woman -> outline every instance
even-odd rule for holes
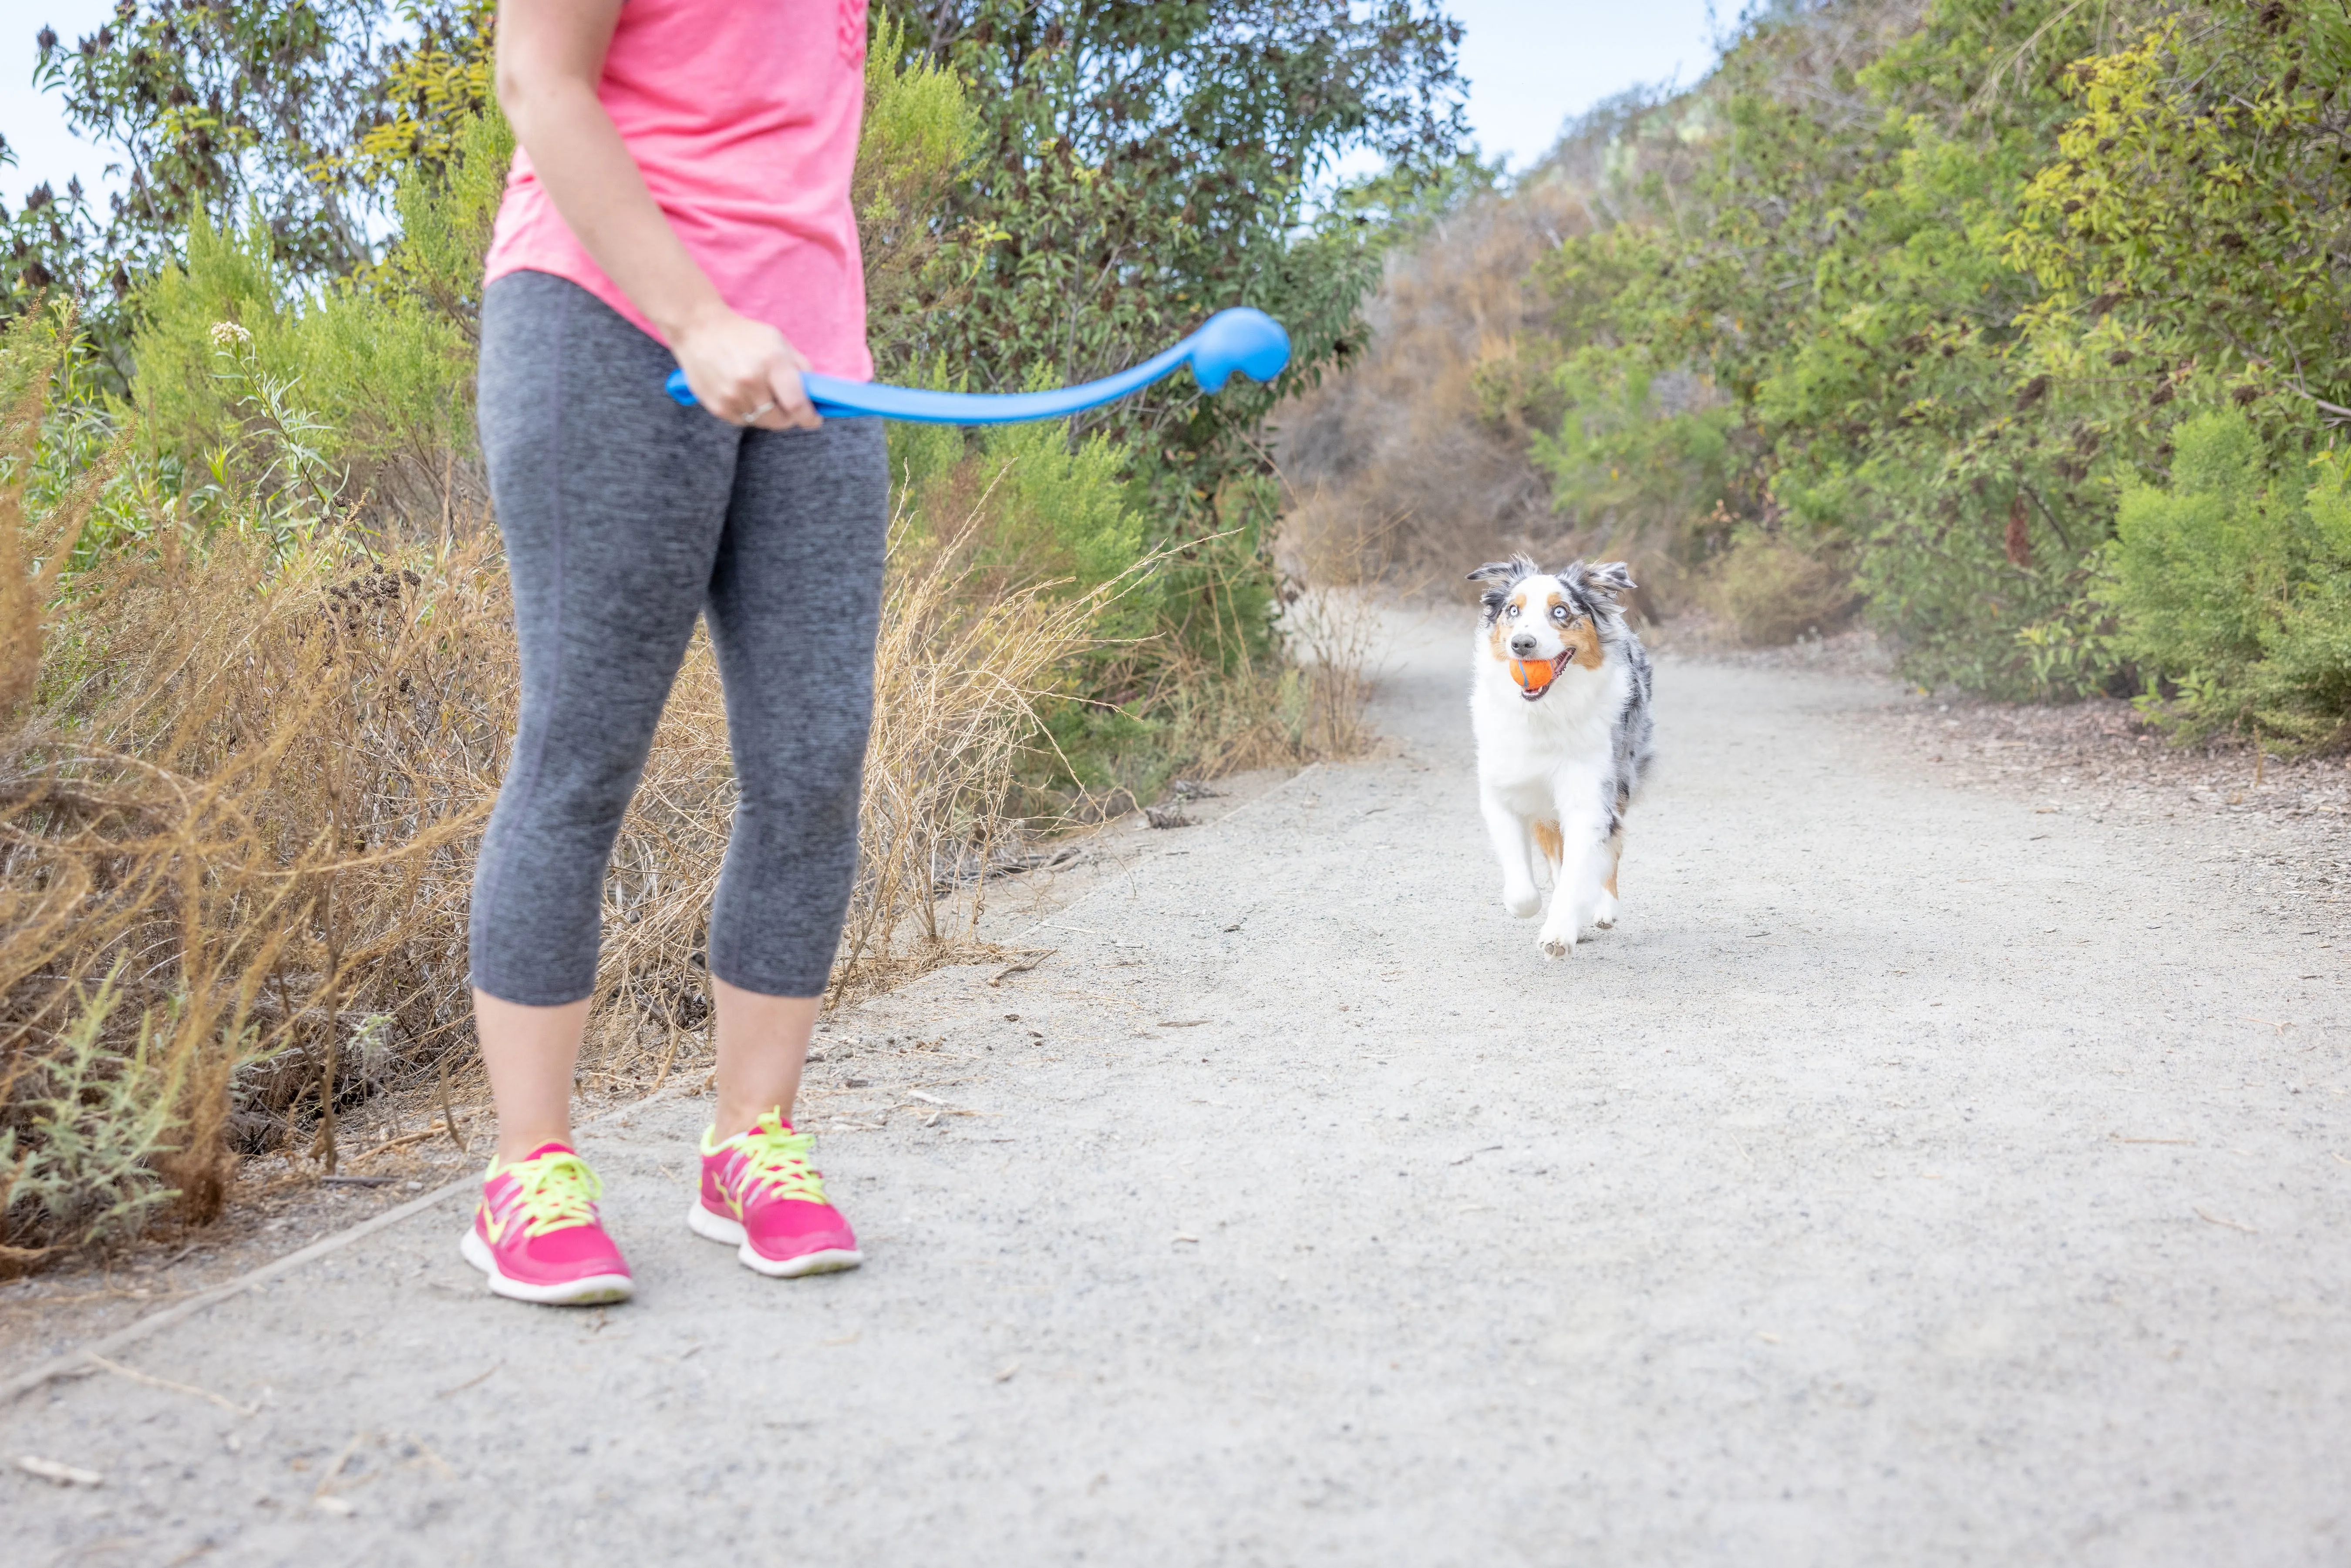
[[[851,886],[884,545],[887,467],[877,420],[820,421],[801,388],[802,371],[869,379],[861,258],[848,193],[862,102],[864,0],[503,0],[498,16],[496,91],[520,143],[487,259],[479,385],[482,439],[513,586],[523,685],[518,733],[475,875],[470,950],[477,1025],[499,1121],[498,1145],[464,1250],[500,1295],[551,1304],[626,1300],[632,1281],[595,1207],[599,1181],[570,1145],[569,1093],[596,966],[602,883],[612,843],[697,614],[706,619],[722,677],[740,799],[710,921],[717,1102],[690,1224],[761,1273],[782,1278],[857,1266],[862,1258],[789,1118]],[[700,406],[680,407],[662,386],[682,366]]]

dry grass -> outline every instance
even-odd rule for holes
[[[925,543],[903,517],[895,531],[876,660],[876,721],[866,760],[861,810],[861,864],[831,992],[836,1001],[846,988],[891,982],[975,951],[989,869],[998,865],[1022,825],[1006,815],[1019,763],[1034,743],[1036,704],[1060,693],[1060,673],[1071,656],[1093,644],[1097,614],[1121,591],[1124,579],[1074,595],[1058,580],[1008,587],[975,560],[980,514],[976,508],[946,540]]]
[[[464,842],[480,821],[511,699],[501,589],[478,542],[389,561],[316,542],[275,563],[258,540],[225,536],[199,553],[164,519],[154,549],[101,557],[55,599],[58,570],[96,483],[36,525],[8,488],[0,516],[9,587],[0,642],[12,703],[0,731],[0,1240],[19,1263],[84,1239],[131,1233],[168,1199],[199,1220],[218,1211],[233,1152],[284,1136],[303,1101],[330,1161],[334,1110],[401,1061],[447,1050],[461,1012]],[[22,456],[29,409],[12,422]]]
[[[1259,768],[1297,766],[1313,760],[1354,756],[1363,750],[1369,737],[1364,720],[1372,622],[1351,604],[1325,608],[1317,603],[1301,615],[1294,603],[1284,620],[1290,660],[1278,664],[1243,664],[1228,671],[1185,662],[1173,670],[1155,706],[1169,725],[1171,750],[1185,760],[1185,770],[1204,780]]]
[[[110,552],[60,580],[99,482],[94,475],[68,503],[33,518],[14,484],[0,493],[0,1263],[19,1269],[78,1246],[132,1236],[165,1211],[199,1222],[219,1212],[238,1155],[284,1150],[335,1166],[337,1115],[384,1089],[427,1083],[472,1060],[464,931],[472,860],[512,731],[517,679],[506,581],[494,538],[478,521],[432,542],[386,549],[350,528],[324,528],[290,549],[230,531],[196,538],[158,516],[150,549]],[[832,991],[891,980],[968,950],[986,883],[955,871],[1005,841],[1011,770],[1063,661],[1086,643],[1102,597],[977,580],[967,527],[935,542],[902,525],[893,538],[857,888]],[[734,799],[716,663],[699,637],[682,671],[615,853],[585,1072],[630,1085],[656,1084],[700,1051],[707,1009],[699,951]],[[8,423],[20,460],[39,411],[27,404]]]
[[[1740,644],[1750,647],[1780,647],[1803,638],[1834,634],[1850,622],[1861,601],[1852,587],[1851,572],[1767,534],[1747,533],[1736,538],[1729,548],[1705,564],[1696,592],[1699,604],[1721,619]]]

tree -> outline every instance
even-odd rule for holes
[[[939,255],[904,304],[912,328],[876,327],[905,342],[912,359],[983,390],[1086,380],[1147,357],[1219,308],[1249,303],[1286,323],[1293,341],[1292,368],[1272,390],[1236,385],[1207,400],[1180,376],[1082,422],[1126,444],[1160,538],[1188,541],[1171,571],[1194,643],[1232,651],[1263,646],[1273,580],[1259,545],[1277,502],[1254,432],[1271,405],[1347,352],[1381,254],[1371,223],[1342,202],[1316,207],[1317,190],[1347,151],[1368,148],[1389,161],[1392,189],[1457,179],[1464,87],[1454,68],[1460,28],[1428,0],[1381,0],[1367,8],[1340,0],[936,0],[888,5],[912,41],[967,79],[978,117],[978,148],[946,202]]]
[[[1183,0],[1149,4],[1037,4],[1030,0],[893,5],[913,39],[970,81],[981,119],[980,147],[950,202],[946,221],[955,236],[922,308],[934,320],[927,348],[981,387],[1019,387],[1037,375],[1082,381],[1144,357],[1217,308],[1247,302],[1267,309],[1291,328],[1300,375],[1310,375],[1343,347],[1376,256],[1354,242],[1351,219],[1317,222],[1309,208],[1318,183],[1350,148],[1372,148],[1401,168],[1440,177],[1450,169],[1464,127],[1453,55],[1460,29],[1431,5],[1388,0],[1360,16],[1343,0]],[[1106,416],[1127,428],[1205,445],[1192,423],[1254,423],[1266,400],[1245,398],[1194,408],[1179,388]]]
[[[392,0],[118,0],[114,20],[68,48],[48,27],[38,34],[36,84],[57,96],[72,129],[116,151],[126,184],[102,216],[82,205],[30,233],[18,215],[12,304],[28,292],[60,285],[86,295],[109,283],[119,298],[178,254],[189,225],[200,214],[223,230],[258,216],[291,276],[313,281],[347,274],[372,260],[377,247],[373,225],[390,189],[381,170],[355,156],[369,129],[382,119],[387,72],[402,58],[444,38],[456,23],[448,14],[413,3],[402,8],[412,42],[392,40]]]

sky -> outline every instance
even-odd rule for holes
[[[1468,115],[1474,136],[1487,158],[1505,157],[1512,170],[1523,170],[1547,151],[1568,119],[1630,87],[1676,80],[1687,85],[1704,74],[1713,59],[1714,8],[1707,0],[1453,0],[1447,9],[1465,25],[1460,69],[1470,84]],[[103,176],[106,153],[71,135],[52,99],[34,91],[35,35],[44,23],[55,28],[66,48],[111,17],[113,0],[8,0],[0,35],[0,134],[17,156],[16,167],[0,170],[0,194],[13,213],[27,190],[47,180],[60,188],[75,173],[94,192],[112,188]]]
[[[37,57],[35,37],[45,24],[55,29],[66,48],[112,17],[112,0],[7,0],[0,29],[0,134],[17,159],[14,166],[0,170],[0,193],[12,214],[20,207],[24,193],[45,181],[62,190],[70,175],[78,174],[88,188],[99,190],[107,156],[99,149],[72,136],[54,99],[37,92],[31,82]]]
[[[1469,81],[1468,115],[1475,139],[1487,157],[1507,156],[1510,169],[1521,172],[1550,149],[1566,121],[1630,88],[1676,81],[1687,87],[1704,75],[1715,58],[1716,8],[1706,0],[1454,0],[1446,7],[1466,28],[1460,49],[1460,72]],[[1728,23],[1738,8],[1733,3],[1721,19]]]

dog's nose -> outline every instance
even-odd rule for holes
[[[1522,658],[1531,655],[1536,650],[1537,641],[1531,633],[1521,632],[1511,638],[1509,645],[1514,655]]]

